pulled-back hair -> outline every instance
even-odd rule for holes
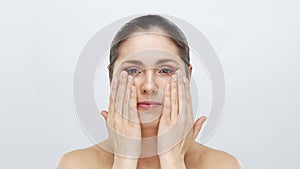
[[[176,46],[178,50],[180,56],[183,61],[186,65],[186,70],[187,78],[189,75],[189,71],[188,69],[190,65],[189,49],[187,40],[183,33],[174,23],[167,19],[159,15],[145,15],[135,18],[128,22],[118,31],[113,40],[111,44],[110,53],[109,76],[110,80],[112,79],[114,67],[114,64],[119,55],[119,48],[124,41],[128,38],[135,33],[142,32],[155,32],[160,33],[155,30],[159,29],[163,36],[164,35],[168,37]]]

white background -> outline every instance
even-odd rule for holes
[[[266,0],[258,1],[249,0],[245,1],[234,0],[222,1],[211,0],[206,2],[170,1],[94,1],[90,0],[84,1],[57,0],[47,1],[29,0],[25,1],[17,0],[0,2],[0,109],[1,116],[0,121],[0,169],[18,169],[22,168],[35,169],[52,169],[61,155],[75,149],[88,147],[93,144],[86,136],[79,126],[74,109],[72,94],[72,81],[74,68],[81,51],[88,40],[99,30],[106,25],[116,20],[132,14],[149,13],[163,13],[172,15],[183,19],[197,27],[210,41],[217,52],[225,73],[227,92],[227,101],[223,119],[215,134],[205,145],[226,151],[239,159],[246,169],[264,169],[299,168],[299,134],[300,126],[299,122],[300,80],[299,76],[300,66],[299,46],[300,40],[299,2],[295,0],[277,1]]]

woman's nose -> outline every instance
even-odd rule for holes
[[[158,91],[158,87],[153,73],[145,73],[145,75],[143,79],[143,82],[141,86],[141,93],[144,94],[156,94]]]

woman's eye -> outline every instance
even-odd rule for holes
[[[159,70],[159,73],[166,74],[167,75],[175,73],[174,72],[172,69],[168,68],[163,68]]]
[[[133,68],[128,69],[126,70],[129,76],[130,75],[136,75],[140,73],[141,71],[139,69]]]

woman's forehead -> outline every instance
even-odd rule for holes
[[[122,43],[119,48],[119,58],[125,57],[144,50],[151,49],[155,49],[167,51],[174,54],[174,55],[178,55],[179,52],[177,46],[173,43],[175,42],[171,41],[169,37],[161,34],[149,33],[139,33],[139,34],[131,36]]]
[[[145,50],[139,51],[131,55],[124,57],[119,60],[119,64],[120,66],[125,65],[135,65],[142,66],[153,67],[164,64],[170,64],[176,66],[183,66],[184,63],[183,62],[180,57],[180,56],[174,54],[168,51],[163,50],[159,49],[149,49]]]

